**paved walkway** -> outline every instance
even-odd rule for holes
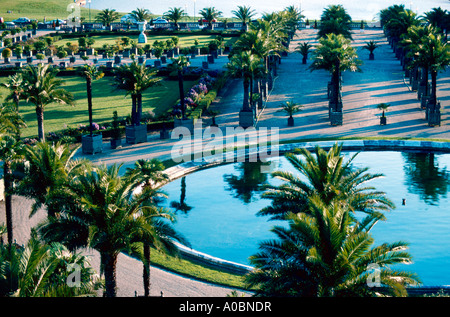
[[[416,93],[410,90],[403,77],[401,66],[380,30],[365,30],[364,33],[355,32],[353,45],[358,48],[358,53],[363,62],[361,73],[343,73],[343,86],[344,124],[340,126],[330,126],[328,118],[328,103],[326,87],[331,75],[324,71],[310,72],[301,62],[301,54],[293,53],[282,59],[273,90],[258,123],[258,127],[279,127],[280,141],[289,139],[348,137],[416,137],[450,139],[447,108],[450,103],[450,70],[438,76],[438,96],[441,101],[443,117],[441,126],[432,128],[428,127]],[[96,163],[124,163],[125,167],[130,166],[139,158],[159,158],[163,160],[171,158],[171,151],[177,140],[160,140],[159,134],[149,135],[147,144],[127,145],[121,149],[111,150],[106,142],[103,153],[85,156],[79,151],[76,157],[85,157]],[[166,296],[224,296],[230,293],[230,289],[212,286],[176,276],[160,270],[154,269],[152,277],[152,295],[158,295],[162,289]],[[238,113],[242,105],[242,83],[238,80],[231,80],[221,93],[213,107],[222,113],[215,118],[220,127],[238,127]],[[134,296],[134,290],[141,289],[141,263],[122,255],[118,262],[117,276],[120,296]],[[295,127],[287,127],[287,117],[284,113],[278,112],[280,104],[290,99],[305,106],[301,112],[295,115]],[[316,30],[302,30],[291,44],[291,51],[302,41],[316,42]],[[392,104],[387,113],[388,123],[385,127],[379,125],[379,112],[375,106],[382,102]],[[361,48],[365,42],[372,39],[382,45],[375,50],[375,61],[368,60],[368,51]],[[20,205],[21,213],[26,214],[29,202],[17,201]],[[97,257],[92,257],[98,263]],[[27,228],[22,232],[29,232]]]

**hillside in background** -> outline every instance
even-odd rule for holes
[[[4,17],[5,21],[10,21],[20,17],[27,17],[31,19],[36,19],[40,21],[44,21],[44,17],[48,20],[50,20],[58,18],[64,20],[71,14],[70,7],[74,2],[67,0],[2,0],[0,3],[0,17]],[[80,7],[81,17],[85,17],[88,22],[89,16],[89,9],[87,4],[86,7]],[[91,18],[93,19],[100,10],[91,9]]]

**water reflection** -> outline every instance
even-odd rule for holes
[[[176,212],[180,211],[186,214],[193,208],[187,204],[186,201],[186,177],[182,177],[181,181],[180,200],[178,201],[172,201],[170,204],[171,207],[175,209],[175,213]]]
[[[430,205],[438,205],[439,201],[441,197],[447,197],[447,194],[449,182],[449,174],[446,168],[440,168],[435,153],[401,153],[405,161],[404,167],[405,175],[405,184],[409,192],[418,195],[426,203]]]
[[[234,192],[234,197],[239,199],[246,204],[251,203],[255,198],[255,194],[260,194],[263,189],[262,186],[268,182],[268,174],[262,172],[262,166],[269,166],[271,162],[243,162],[235,165],[235,169],[240,173],[238,176],[233,174],[224,174],[224,180],[230,185],[225,189]]]

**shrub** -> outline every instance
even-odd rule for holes
[[[10,58],[12,56],[12,52],[11,49],[7,48],[5,48],[2,52],[2,57],[5,58]]]

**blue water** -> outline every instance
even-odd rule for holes
[[[405,241],[411,244],[408,251],[413,257],[413,265],[399,265],[399,269],[417,273],[424,285],[450,285],[450,200],[447,193],[450,188],[450,154],[426,154],[391,152],[361,152],[354,161],[356,167],[369,167],[369,173],[383,173],[385,177],[370,182],[376,189],[386,192],[388,196],[396,205],[396,209],[387,214],[387,221],[377,223],[372,230],[376,246],[386,242]],[[282,222],[267,221],[267,218],[254,216],[258,211],[270,204],[269,200],[261,199],[261,190],[258,186],[264,183],[280,184],[279,180],[275,179],[269,174],[260,174],[260,166],[236,163],[200,171],[174,181],[162,188],[169,196],[169,200],[165,203],[167,207],[172,202],[180,204],[180,200],[191,208],[187,211],[177,211],[178,218],[175,229],[186,237],[192,245],[193,249],[224,259],[248,265],[248,257],[258,251],[258,246],[261,241],[276,238],[269,230],[274,225]],[[284,157],[275,159],[276,169],[295,171]],[[401,204],[404,198],[406,205]]]
[[[415,0],[411,1],[373,0],[369,0],[365,1],[363,6],[359,1],[353,0],[317,0],[313,1],[301,0],[281,0],[275,1],[263,0],[248,0],[244,2],[237,0],[220,1],[216,0],[154,0],[150,1],[146,0],[130,0],[125,2],[117,0],[92,0],[91,4],[91,8],[96,9],[104,9],[106,8],[115,9],[120,12],[130,12],[138,8],[148,8],[152,13],[161,15],[166,12],[172,7],[181,7],[191,16],[199,16],[199,11],[206,7],[214,7],[218,10],[223,12],[223,17],[233,17],[232,10],[236,10],[239,5],[244,5],[249,6],[256,11],[258,17],[265,13],[269,13],[282,10],[287,7],[293,5],[301,9],[306,17],[310,19],[319,19],[325,7],[332,4],[342,4],[355,21],[361,19],[368,21],[376,19],[380,10],[388,7],[393,4],[404,4],[406,8],[411,9],[419,14],[426,12],[435,7],[439,7],[450,10],[450,3],[446,0]]]

